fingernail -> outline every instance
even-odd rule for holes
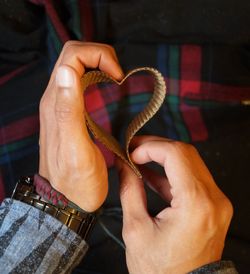
[[[72,87],[74,82],[74,78],[73,74],[71,70],[63,66],[60,66],[57,71],[56,80],[57,84],[59,87],[68,88]]]

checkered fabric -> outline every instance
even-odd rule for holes
[[[225,250],[226,258],[232,259],[243,273],[247,273],[249,269],[250,240],[249,236],[250,224],[248,219],[250,206],[249,194],[250,128],[250,75],[249,18],[250,2],[246,1],[243,8],[234,8],[227,2],[210,0],[186,2],[188,1],[154,1],[140,0],[136,1],[110,0],[10,0],[6,1],[0,0],[0,183],[0,200],[11,194],[17,179],[22,175],[35,174],[38,168],[39,102],[48,82],[50,74],[64,44],[67,40],[95,41],[113,45],[125,72],[136,67],[147,66],[154,67],[163,73],[167,84],[168,95],[160,111],[139,133],[157,135],[192,143],[198,148],[213,174],[218,184],[233,202],[235,213]],[[137,74],[130,77],[120,88],[114,84],[102,84],[90,87],[85,94],[87,108],[93,119],[123,143],[125,130],[131,120],[147,103],[152,94],[153,78],[146,74]],[[115,264],[111,263],[113,273],[122,273],[121,268],[126,269],[122,251],[118,251],[112,241],[105,239],[105,245],[99,245],[99,249],[90,248],[89,259],[85,257],[85,262],[92,270],[94,258],[99,257],[98,267],[103,268],[115,255],[119,263]],[[118,185],[111,178],[109,196],[106,203],[113,206],[119,204]],[[99,144],[109,167],[113,165],[113,155]],[[155,209],[156,201],[152,197],[148,204]],[[187,22],[185,33],[179,22]],[[202,21],[199,26],[194,24],[196,18]],[[208,37],[208,32],[204,31],[203,25],[213,34]],[[224,23],[216,25],[218,18]],[[111,272],[107,266],[107,274]],[[110,168],[111,176],[114,169]],[[107,223],[112,224],[110,218]],[[197,29],[197,33],[192,32]]]
[[[124,70],[145,65],[152,66],[160,70],[166,79],[168,94],[164,104],[159,113],[142,131],[142,133],[162,135],[171,138],[188,142],[206,141],[210,138],[215,138],[213,129],[217,124],[208,114],[211,111],[224,111],[226,107],[235,107],[249,104],[250,94],[250,76],[243,63],[239,68],[239,60],[231,60],[218,61],[218,56],[225,58],[238,51],[237,46],[225,47],[214,47],[207,45],[200,45],[186,44],[182,45],[162,43],[128,43],[117,41],[113,41]],[[38,138],[39,127],[38,106],[40,98],[48,80],[48,76],[65,42],[71,39],[86,41],[98,40],[96,33],[100,33],[102,24],[100,13],[102,6],[99,1],[63,1],[68,11],[67,18],[62,17],[58,1],[44,0],[32,0],[33,5],[39,5],[46,15],[46,43],[47,50],[45,54],[26,64],[17,64],[10,66],[2,67],[0,81],[1,90],[0,143],[0,199],[2,200],[6,194],[10,194],[17,176],[21,173],[21,169],[33,173],[37,170]],[[131,76],[121,88],[113,84],[90,87],[85,98],[88,110],[95,121],[123,142],[124,132],[129,122],[147,103],[152,93],[153,82],[151,76],[144,74]],[[113,164],[113,155],[100,145],[109,166]],[[233,69],[234,62],[238,63],[237,68],[242,73],[240,79]],[[221,70],[222,64],[226,70],[226,75],[216,73]],[[108,38],[100,42],[110,42]],[[218,81],[219,77],[222,82]]]

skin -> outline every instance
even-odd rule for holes
[[[166,176],[162,177],[143,167],[142,172],[150,187],[171,205],[155,216],[150,216],[147,210],[147,204],[143,181],[137,178],[131,169],[117,159],[117,166],[120,176],[121,189],[120,194],[123,211],[123,238],[126,245],[126,258],[129,272],[133,274],[178,273],[186,273],[205,264],[220,260],[224,245],[225,238],[233,212],[231,203],[216,185],[210,173],[195,148],[189,145],[154,136],[144,136],[134,138],[132,144],[134,150],[131,155],[133,161],[139,165],[154,161],[164,168]],[[119,65],[114,49],[108,45],[92,43],[71,42],[66,43],[52,73],[48,86],[41,100],[40,107],[40,157],[39,174],[49,180],[53,187],[62,193],[70,200],[86,211],[92,212],[99,208],[103,203],[107,195],[108,189],[107,168],[102,154],[90,138],[84,120],[83,115],[85,108],[80,83],[80,78],[84,73],[86,68],[99,68],[118,80],[122,79],[123,73]]]
[[[84,43],[72,41],[65,44],[63,49],[52,73],[49,83],[41,100],[40,105],[40,153],[39,174],[50,181],[53,187],[62,193],[70,200],[74,202],[83,209],[89,212],[94,211],[100,207],[104,201],[107,195],[108,189],[107,168],[102,154],[90,138],[85,124],[83,115],[85,107],[80,82],[80,78],[84,73],[86,68],[98,68],[118,80],[122,78],[123,74],[118,62],[114,49],[108,45],[92,43]],[[65,78],[70,79],[69,83],[65,83]]]
[[[149,181],[149,186],[171,205],[155,216],[150,216],[147,210],[147,203],[143,181],[137,178],[129,167],[118,161],[117,165],[120,172],[121,191],[120,195],[123,211],[123,236],[126,246],[126,255],[127,265],[130,273],[144,273],[148,274],[159,273],[187,273],[203,265],[220,260],[226,235],[233,212],[231,203],[216,185],[210,173],[195,148],[190,145],[154,136],[144,136],[133,139],[133,146],[136,147],[131,156],[134,162],[140,165],[153,161],[164,167],[166,176],[162,177],[143,168],[145,178]]]

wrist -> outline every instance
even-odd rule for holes
[[[81,208],[76,204],[66,198],[66,196],[55,189],[53,188],[48,180],[38,174],[35,174],[34,177],[33,183],[36,193],[40,195],[44,200],[55,206],[60,207],[64,207],[68,206],[73,208],[84,213],[92,213],[86,211]]]
[[[72,178],[67,187],[62,187],[56,183],[54,187],[66,196],[69,200],[82,209],[87,212],[94,212],[100,208],[104,202],[107,196],[108,188],[108,180],[96,175],[93,176],[81,177],[81,179],[77,178],[74,181]]]
[[[94,212],[100,208],[104,202],[107,196],[108,192],[108,176],[106,167],[104,168],[100,167],[92,169],[86,169],[86,167],[81,169],[82,170],[80,173],[79,169],[71,169],[71,172],[62,175],[56,169],[53,173],[49,172],[45,172],[41,167],[40,169],[39,176],[48,181],[51,186],[56,190],[62,194],[63,194],[65,198],[73,203],[83,210],[87,212]],[[65,170],[69,170],[66,167]]]
[[[96,221],[97,212],[91,213],[86,212],[82,210],[68,200],[65,196],[53,189],[50,185],[48,181],[38,175],[34,176],[29,176],[21,178],[17,183],[14,192],[13,190],[12,198],[21,201],[34,207],[52,216],[70,229],[75,232],[85,240],[86,240]],[[41,184],[41,180],[44,184],[42,188]],[[39,178],[39,183],[37,183],[37,178]],[[35,186],[39,184],[39,187]],[[36,190],[37,187],[38,193]]]

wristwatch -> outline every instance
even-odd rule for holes
[[[17,200],[21,201],[49,214],[61,222],[69,228],[75,232],[85,240],[86,240],[96,221],[97,213],[89,213],[82,210],[78,208],[70,206],[74,203],[64,203],[60,205],[57,202],[56,206],[46,199],[45,199],[38,194],[34,185],[34,176],[26,176],[19,179],[14,190],[11,198]]]

